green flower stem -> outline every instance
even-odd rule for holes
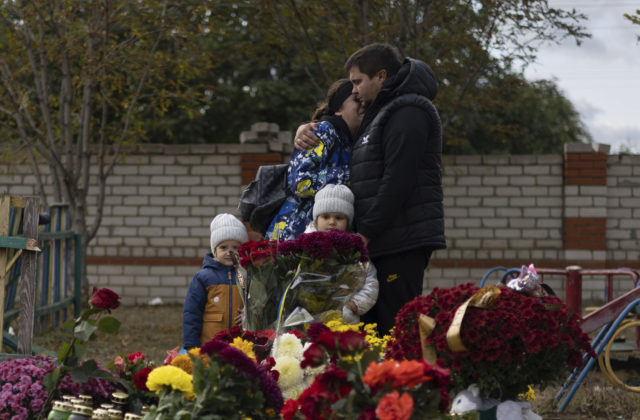
[[[47,398],[44,403],[42,409],[37,418],[39,420],[43,420],[47,417],[43,416],[50,410],[48,410],[51,405],[55,392],[59,386],[61,381],[62,381],[63,375],[62,369],[66,364],[68,360],[73,353],[74,346],[76,341],[76,337],[74,336],[71,341],[70,345],[66,351],[62,359],[60,367],[56,369],[60,372],[57,377],[53,387],[48,393]],[[82,322],[82,316],[75,320],[74,329]]]

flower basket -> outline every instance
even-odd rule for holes
[[[584,351],[591,351],[590,340],[579,328],[580,318],[578,314],[570,313],[560,299],[551,296],[539,297],[530,297],[507,288],[491,286],[499,290],[491,304],[484,307],[467,306],[463,318],[456,318],[457,310],[474,296],[482,296],[485,290],[481,291],[471,283],[447,289],[436,288],[427,296],[420,296],[405,305],[398,313],[395,330],[387,348],[386,357],[396,359],[419,359],[423,357],[423,350],[433,349],[442,364],[451,369],[452,390],[456,392],[466,388],[473,383],[478,384],[482,395],[500,400],[516,399],[517,395],[527,391],[528,385],[544,387],[550,383],[564,378],[572,367],[579,366]],[[420,340],[420,315],[425,315],[436,322],[431,334]],[[458,338],[463,348],[451,349],[451,326],[457,323],[459,328]]]

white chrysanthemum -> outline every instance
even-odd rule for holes
[[[288,356],[293,357],[299,360],[302,360],[303,352],[303,346],[301,340],[293,334],[289,333],[285,333],[277,337],[274,343],[272,352],[272,356],[276,359],[283,356]]]
[[[295,386],[282,390],[282,394],[285,400],[285,401],[289,399],[297,399],[300,395],[307,387],[308,386],[302,385],[298,385],[300,386]]]
[[[277,370],[279,374],[278,384],[282,390],[301,385],[304,377],[304,373],[300,366],[300,361],[294,357],[288,356],[282,356],[276,359],[276,363],[273,369]]]

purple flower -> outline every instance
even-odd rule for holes
[[[0,393],[0,420],[12,418],[21,419],[32,418],[40,412],[47,397],[47,392],[42,385],[42,381],[47,373],[53,371],[56,367],[55,359],[38,355],[32,358],[10,359],[0,364],[0,382],[2,386]],[[86,394],[107,399],[114,387],[111,383],[102,379],[91,378],[86,384],[74,383],[67,374],[61,382],[60,392],[66,394]]]
[[[228,343],[220,340],[212,340],[201,346],[201,352],[208,354],[212,358],[217,356],[225,362],[233,366],[249,380],[253,380],[258,379],[262,392],[265,394],[268,404],[278,412],[280,411],[284,403],[281,391],[273,377],[262,369],[254,361],[249,358],[240,350],[230,346]]]

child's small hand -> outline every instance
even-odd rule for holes
[[[237,313],[233,320],[234,325],[239,326],[241,326],[242,325],[243,311],[242,309],[238,309]]]
[[[356,304],[353,300],[351,300],[344,305],[355,314],[359,313],[358,312],[358,308]]]

